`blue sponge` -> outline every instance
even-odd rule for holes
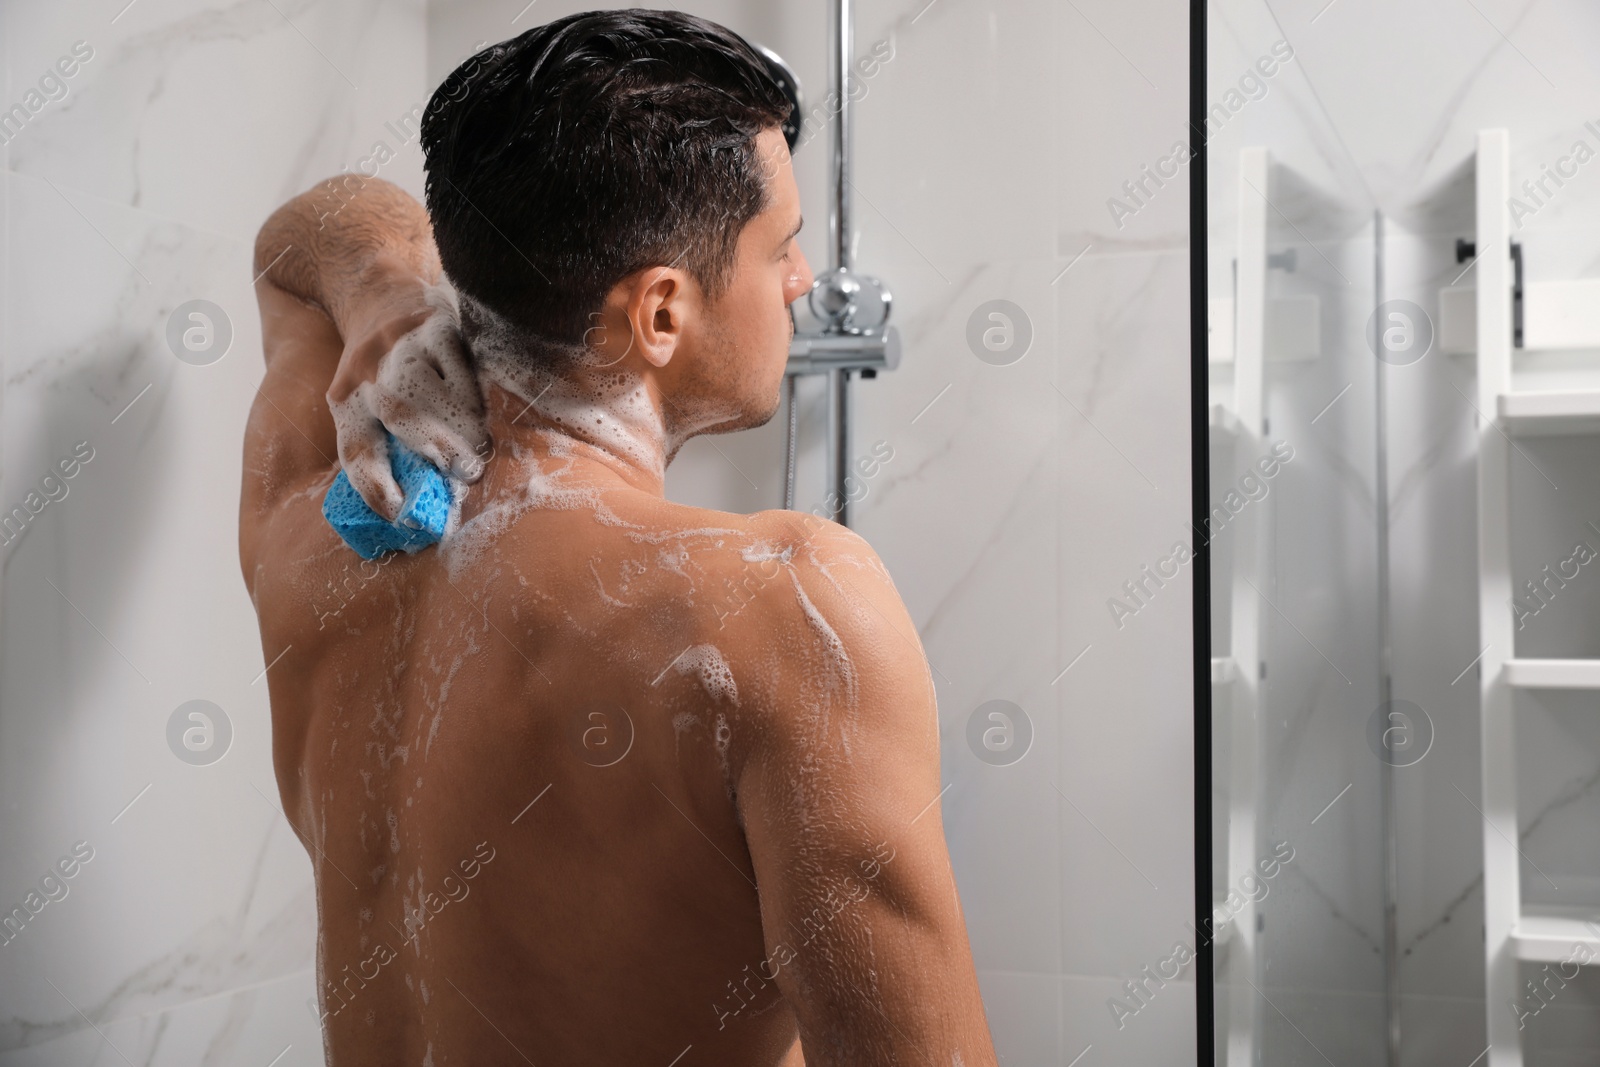
[[[370,508],[353,487],[341,469],[325,497],[322,510],[324,517],[344,541],[364,559],[370,560],[395,550],[413,553],[442,539],[453,497],[449,484],[443,475],[423,457],[407,448],[390,435],[388,439],[392,472],[404,495],[404,503],[397,522],[391,523]]]

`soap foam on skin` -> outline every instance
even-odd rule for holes
[[[671,720],[674,731],[675,745],[675,752],[680,751],[682,735],[693,727],[700,725],[700,720],[697,716],[689,712],[679,712],[674,715]]]
[[[471,330],[471,348],[483,377],[537,408],[546,417],[663,478],[667,456],[667,431],[642,379],[634,373],[617,370],[581,384],[545,365],[530,365],[524,355],[526,347],[519,334],[502,316],[464,295],[461,302]],[[585,346],[551,345],[550,364],[592,367],[595,354]]]
[[[719,758],[724,781],[730,780],[731,776],[728,755],[729,746],[731,741],[732,731],[724,715],[719,714],[716,718],[714,746]]]
[[[449,691],[457,675],[467,660],[480,650],[475,633],[466,630],[462,637],[463,648],[457,654],[439,682],[437,697],[428,701],[434,711],[423,747],[424,761],[428,758],[432,744],[438,734],[442,724]],[[435,677],[440,672],[436,660],[432,665]],[[419,776],[416,781],[416,787],[420,789],[423,781]],[[407,797],[407,805],[411,805],[411,798]]]
[[[694,674],[712,700],[722,700],[734,707],[738,708],[738,694],[732,671],[716,647],[709,644],[692,645],[674,662],[675,670],[680,675]]]
[[[634,606],[630,603],[623,601],[609,594],[606,590],[603,581],[593,560],[589,564],[589,568],[593,577],[601,599],[609,606],[616,608],[628,608]]]
[[[808,560],[814,569],[826,579],[836,592],[853,603],[854,597],[833,573],[833,566],[842,563],[858,570],[865,567],[892,585],[892,580],[882,562],[869,556],[865,563],[855,555],[835,554],[831,560],[820,558],[814,545],[806,542],[805,546]]]
[[[622,519],[606,504],[603,487],[582,483],[570,484],[570,478],[581,443],[558,434],[549,434],[548,438],[550,463],[542,463],[514,441],[510,445],[510,454],[504,457],[526,480],[520,492],[509,493],[489,503],[470,520],[460,520],[460,506],[469,490],[464,487],[456,496],[450,523],[439,546],[445,555],[452,580],[522,514],[533,509],[573,510],[588,509],[603,525],[638,530],[637,526]]]
[[[791,570],[790,575],[807,622],[815,633],[822,641],[827,660],[839,682],[843,685],[845,699],[853,708],[858,698],[858,687],[854,666],[842,640],[806,594],[795,572]]]
[[[623,521],[603,501],[601,488],[586,484],[568,485],[565,479],[574,466],[574,443],[558,438],[551,443],[550,455],[566,463],[553,462],[548,468],[541,467],[537,460],[531,460],[527,486],[528,499],[532,507],[566,510],[584,508],[594,511],[596,519],[605,525],[638,529],[637,525]]]
[[[656,562],[660,569],[676,574],[689,582],[691,591],[694,585],[694,580],[689,574],[686,567],[690,560],[690,556],[687,550],[683,545],[679,544],[669,548],[664,547],[659,550],[656,558]]]
[[[704,527],[701,528],[650,533],[629,533],[627,537],[637,543],[650,544],[662,544],[668,541],[700,537],[707,538],[744,536],[743,531],[724,527]],[[716,539],[711,547],[721,548],[725,541]]]
[[[534,507],[525,491],[520,497],[505,497],[490,503],[471,519],[457,524],[454,530],[448,529],[439,546],[450,579],[454,581],[460,578],[464,569],[476,561],[479,556],[496,541],[498,535],[508,528],[524,513]]]
[[[757,542],[741,551],[741,559],[748,563],[757,563],[775,561],[785,565],[789,564],[796,546],[788,545],[781,549],[775,549],[765,542]]]
[[[548,353],[532,366],[526,358],[527,344],[522,334],[497,313],[467,296],[460,296],[464,325],[470,326],[471,350],[484,377],[524,400],[548,418],[664,480],[666,464],[688,440],[703,430],[737,419],[742,413],[736,403],[708,397],[664,401],[673,408],[674,419],[665,420],[641,375],[617,367],[618,359],[601,365],[599,354],[584,344],[543,343]],[[581,376],[557,373],[552,366],[585,370]]]

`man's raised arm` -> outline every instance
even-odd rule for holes
[[[477,478],[487,440],[481,395],[469,354],[459,335],[453,294],[443,280],[426,210],[413,198],[393,183],[349,174],[320,183],[278,209],[263,225],[256,240],[254,271],[261,281],[324,310],[331,319],[343,346],[326,398],[337,429],[338,458],[354,486],[374,509],[392,519],[404,501],[390,470],[386,430],[437,465],[468,481]],[[267,337],[269,365],[275,346]]]
[[[995,1060],[941,823],[937,713],[932,682],[915,629],[883,566],[863,539],[829,522],[804,541],[774,592],[784,599],[764,621],[778,631],[762,635],[784,649],[791,668],[743,765],[736,791],[759,888],[767,954],[762,977],[776,982],[798,1017],[806,1067],[873,1064],[992,1065]]]

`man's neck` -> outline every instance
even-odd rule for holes
[[[657,394],[645,378],[620,368],[544,370],[517,366],[502,358],[481,361],[480,374],[496,454],[518,449],[540,459],[556,457],[576,463],[584,480],[612,481],[657,497],[664,496],[664,469],[673,452]]]

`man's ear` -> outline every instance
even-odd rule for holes
[[[659,368],[667,365],[682,340],[691,310],[690,304],[694,288],[685,271],[669,267],[653,267],[641,272],[632,279],[626,307],[626,312],[637,350],[648,362]]]

